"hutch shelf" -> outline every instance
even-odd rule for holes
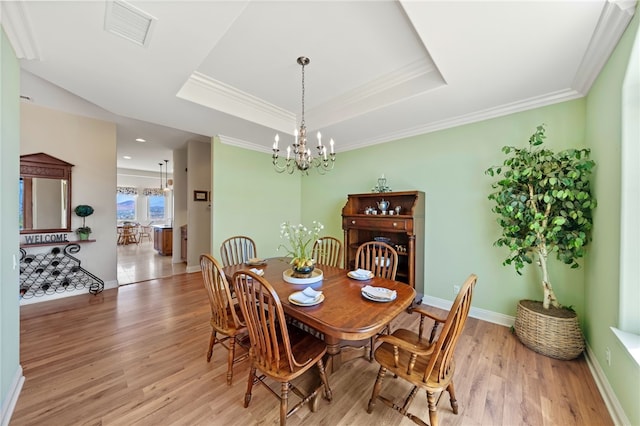
[[[342,225],[344,233],[345,252],[344,256],[345,268],[354,269],[356,250],[362,243],[377,240],[385,240],[398,251],[398,264],[396,280],[412,286],[416,291],[415,305],[421,303],[424,292],[424,238],[425,216],[425,196],[423,191],[406,191],[400,192],[349,194],[347,202],[342,211]],[[388,212],[393,211],[393,215],[383,215],[377,205],[383,200],[389,202]],[[400,207],[398,215],[395,211],[395,207]],[[377,214],[371,214],[372,209],[376,210]]]

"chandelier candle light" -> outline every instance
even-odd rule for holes
[[[297,59],[297,63],[302,66],[302,110],[300,127],[294,131],[294,139],[293,148],[287,145],[287,156],[286,160],[282,165],[279,161],[279,135],[276,133],[273,149],[272,162],[276,171],[279,173],[286,171],[291,174],[297,169],[307,175],[310,168],[315,167],[321,175],[333,169],[335,162],[334,141],[330,138],[330,154],[327,153],[327,146],[322,143],[320,131],[317,134],[317,156],[314,157],[310,148],[307,148],[307,132],[304,115],[304,100],[305,93],[304,76],[305,66],[310,63],[310,58],[302,56]]]

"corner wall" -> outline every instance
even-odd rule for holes
[[[640,425],[640,367],[621,344],[609,327],[618,326],[620,285],[620,229],[622,112],[622,87],[634,40],[640,24],[640,12],[637,8],[635,15],[606,65],[594,83],[587,98],[586,123],[586,143],[597,163],[592,184],[598,205],[594,212],[593,244],[589,249],[585,264],[585,296],[586,300],[584,332],[592,354],[600,367],[626,415],[629,425]],[[605,354],[608,347],[611,352],[611,365],[607,364]]]
[[[234,147],[220,143],[219,138],[214,138],[212,148],[213,179],[212,222],[212,255],[219,259],[221,242],[234,235],[243,235],[251,237],[256,243],[258,256],[265,257],[283,256],[287,254],[277,250],[281,242],[280,235],[280,224],[287,220],[297,224],[301,219],[301,177],[297,174],[292,175],[276,173],[273,169],[270,156],[266,154]]]

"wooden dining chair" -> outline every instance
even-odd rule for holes
[[[384,242],[370,241],[362,244],[357,248],[355,259],[355,268],[365,269],[371,271],[375,276],[393,280],[395,281],[398,261],[398,255],[396,250],[390,245]]]
[[[248,328],[250,340],[250,360],[251,364],[246,394],[244,400],[244,407],[247,408],[251,400],[253,384],[259,382],[268,388],[271,393],[280,399],[280,425],[285,425],[288,417],[309,401],[312,413],[317,411],[321,389],[325,398],[331,402],[332,395],[322,359],[326,352],[326,346],[324,342],[308,333],[295,327],[288,327],[279,297],[271,285],[262,277],[250,271],[237,271],[233,276],[234,289]],[[321,383],[306,395],[291,382],[313,367],[317,366]],[[300,398],[300,401],[289,410],[288,406],[289,389]],[[280,394],[270,388],[265,379],[265,377],[280,383]],[[255,372],[260,371],[260,376]]]
[[[123,228],[122,226],[118,226],[116,227],[117,233],[117,245],[122,245],[124,241],[123,234]]]
[[[125,224],[122,229],[121,239],[122,241],[122,245],[135,244],[137,243],[136,234],[136,227],[133,225],[129,225]]]
[[[248,352],[236,357],[236,346],[247,333],[247,329],[243,321],[239,307],[231,295],[230,288],[218,262],[211,256],[203,253],[200,257],[200,263],[204,284],[207,291],[211,314],[210,324],[212,328],[207,356],[207,363],[211,360],[215,343],[219,343],[228,350],[227,361],[227,384],[231,386],[233,377],[233,364],[248,358]]]
[[[316,260],[316,263],[336,267],[341,267],[343,249],[341,241],[331,236],[324,236],[315,241],[312,250],[312,258]]]
[[[379,340],[383,343],[376,349],[374,356],[380,367],[367,408],[367,413],[372,413],[377,399],[419,424],[427,424],[407,411],[418,390],[422,389],[426,390],[429,413],[429,425],[438,426],[436,394],[447,390],[453,414],[458,414],[458,406],[455,395],[453,380],[455,365],[453,357],[457,342],[463,330],[470,309],[474,287],[477,281],[477,275],[471,274],[462,286],[445,320],[439,318],[417,306],[413,311],[421,315],[421,321],[418,333],[400,328],[388,336],[380,336]],[[387,371],[413,385],[402,406],[396,405],[397,398],[391,398],[380,395],[381,388]],[[422,320],[426,316],[443,326],[435,343],[433,332],[428,340],[422,337]]]
[[[384,242],[370,241],[362,244],[357,248],[355,259],[355,268],[365,269],[371,271],[375,276],[393,280],[395,280],[397,271],[398,257],[397,251],[390,245]],[[373,353],[375,346],[376,337],[382,334],[389,334],[390,330],[390,325],[388,325],[376,335],[370,338],[369,345],[369,360],[373,361]]]
[[[152,238],[153,233],[153,229],[152,227],[147,225],[148,226],[140,226],[139,230],[138,239],[138,245],[142,242],[144,238],[147,238],[149,242],[153,242],[153,236]]]
[[[237,235],[229,238],[222,242],[220,249],[221,259],[224,267],[243,263],[252,258],[256,257],[257,252],[255,242],[249,237]]]

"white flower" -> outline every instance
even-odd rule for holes
[[[288,244],[280,244],[278,251],[282,247],[287,250],[287,254],[293,258],[292,262],[297,259],[304,260],[311,260],[311,254],[314,242],[318,240],[320,231],[324,228],[322,224],[314,220],[312,229],[308,229],[304,224],[292,225],[288,222],[285,222],[280,225],[281,230],[280,234],[282,239],[287,240]]]

